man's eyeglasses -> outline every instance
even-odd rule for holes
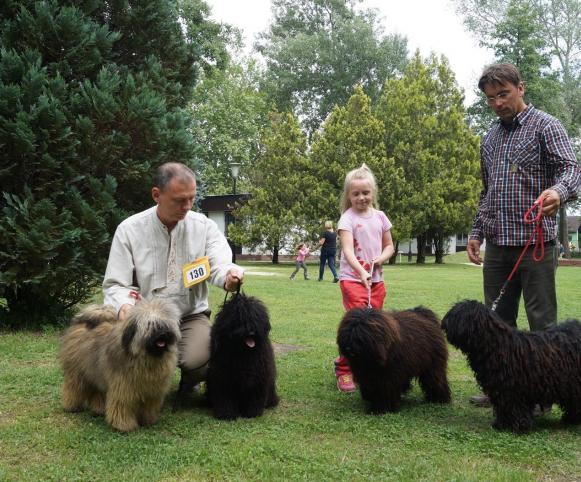
[[[508,91],[503,91],[494,96],[488,96],[486,97],[487,103],[492,104],[497,100],[503,100],[507,98],[510,94],[510,92]]]

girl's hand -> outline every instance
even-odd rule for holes
[[[360,279],[362,284],[368,289],[371,287],[371,281],[372,277],[371,274],[365,271],[361,272],[360,273]]]

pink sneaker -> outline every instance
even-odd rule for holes
[[[337,387],[339,391],[348,393],[353,392],[357,389],[353,381],[353,378],[351,374],[345,374],[337,377]]]

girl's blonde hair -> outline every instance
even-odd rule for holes
[[[372,193],[372,204],[374,208],[378,209],[377,200],[377,183],[374,175],[367,165],[364,162],[360,167],[348,172],[345,178],[343,191],[340,200],[340,210],[342,214],[352,206],[349,199],[349,192],[351,183],[355,180],[365,180],[369,182]]]
[[[333,229],[333,222],[329,220],[327,220],[326,222],[325,220],[324,227],[326,229]]]
[[[300,243],[296,246],[295,250],[298,252],[301,248],[301,247],[305,246],[305,243]]]

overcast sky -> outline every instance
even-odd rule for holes
[[[460,87],[464,88],[467,104],[471,103],[474,98],[473,90],[477,83],[478,77],[484,66],[493,60],[492,53],[479,47],[473,37],[465,31],[460,18],[454,12],[453,6],[449,0],[364,0],[363,7],[378,9],[386,33],[398,33],[407,37],[410,54],[418,48],[425,58],[431,50],[438,54],[444,54],[449,60]],[[205,0],[212,8],[212,19],[233,25],[243,29],[247,46],[252,44],[255,34],[266,29],[271,17],[270,0],[252,0],[248,1],[232,0]]]

